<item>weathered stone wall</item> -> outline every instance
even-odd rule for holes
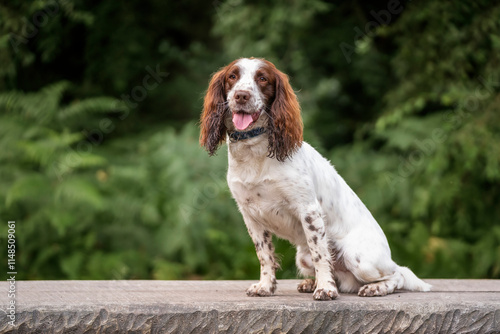
[[[5,333],[268,333],[500,333],[500,280],[426,280],[434,286],[434,291],[427,293],[399,292],[385,297],[363,298],[353,295],[341,294],[337,300],[322,302],[312,300],[312,294],[301,294],[296,291],[297,280],[281,280],[275,297],[246,297],[244,290],[252,283],[248,281],[16,281],[16,317],[14,325],[9,324],[7,305],[11,299],[7,297],[8,285],[2,282],[0,286],[0,306],[0,332]]]

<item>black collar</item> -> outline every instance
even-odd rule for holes
[[[248,139],[255,137],[266,132],[266,129],[263,127],[258,127],[260,128],[255,128],[249,131],[243,132],[236,131],[229,133],[229,138],[230,136],[231,141],[235,142],[236,141]]]

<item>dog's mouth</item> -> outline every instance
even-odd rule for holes
[[[243,111],[239,111],[233,112],[233,116],[232,119],[233,123],[237,129],[241,131],[246,129],[255,123],[258,119],[261,113],[260,110],[252,113],[248,113]]]

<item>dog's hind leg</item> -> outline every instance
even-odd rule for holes
[[[397,289],[404,289],[412,291],[431,291],[431,285],[420,280],[412,271],[405,267],[398,266],[393,275],[383,277],[379,280],[375,282],[367,284],[361,287],[358,292],[359,296],[367,297],[376,296],[384,296],[392,293]]]
[[[316,282],[314,278],[306,278],[308,277],[314,277],[315,273],[314,266],[311,255],[307,246],[298,246],[297,248],[296,261],[296,265],[300,273],[303,277],[307,277],[297,286],[298,291],[304,293],[313,293],[316,287]]]
[[[384,296],[393,293],[398,286],[398,279],[393,277],[388,279],[377,282],[367,284],[361,287],[358,292],[358,295],[363,297]]]

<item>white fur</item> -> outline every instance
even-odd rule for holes
[[[262,61],[258,59],[252,59],[244,58],[239,60],[237,64],[240,70],[240,77],[238,81],[227,94],[227,100],[230,108],[233,109],[236,107],[236,103],[234,97],[235,92],[240,90],[244,91],[255,92],[251,96],[249,103],[255,110],[262,110],[264,104],[263,100],[262,95],[255,81],[255,72],[258,70],[262,63]]]
[[[290,159],[283,162],[267,157],[268,149],[267,134],[236,142],[227,141],[229,146],[229,165],[227,179],[229,187],[237,203],[256,248],[261,265],[261,280],[246,291],[250,295],[271,295],[276,287],[275,272],[277,266],[271,241],[265,234],[271,233],[288,240],[297,247],[297,265],[303,276],[316,276],[315,299],[332,299],[337,297],[337,285],[341,292],[357,292],[361,296],[384,295],[398,289],[429,291],[430,285],[420,280],[407,268],[398,266],[392,259],[387,240],[382,230],[367,208],[336,171],[333,166],[305,141]],[[239,65],[242,70],[240,89],[248,90],[256,99],[261,97],[253,78],[260,62],[253,60],[240,60]],[[266,122],[259,120],[260,125]]]

